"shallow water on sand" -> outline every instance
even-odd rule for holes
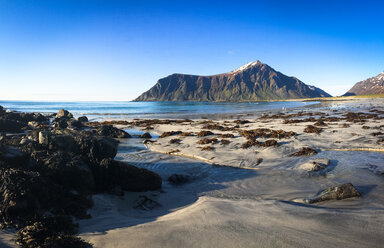
[[[116,159],[154,171],[163,178],[163,190],[138,193],[126,193],[123,198],[109,195],[94,195],[95,206],[89,211],[93,218],[80,221],[80,236],[100,247],[127,247],[127,241],[133,247],[314,247],[381,247],[384,227],[384,177],[380,172],[384,170],[384,153],[324,151],[312,157],[325,157],[331,160],[330,166],[324,174],[309,175],[298,171],[295,167],[310,158],[296,158],[275,166],[264,167],[254,170],[215,166],[188,158],[153,152],[146,149],[139,138],[122,139]],[[314,196],[318,191],[337,184],[351,182],[362,193],[362,197],[309,205],[296,202],[292,200]],[[135,209],[135,203],[141,195],[145,195],[160,204],[152,210]],[[174,173],[189,175],[192,181],[176,187],[168,182],[167,178]],[[139,135],[141,131],[129,130],[132,134]]]
[[[184,188],[197,189],[196,195],[206,195],[223,198],[230,198],[269,199],[285,201],[290,201],[300,198],[311,197],[319,191],[338,184],[351,183],[364,195],[359,199],[323,203],[317,204],[330,207],[337,206],[341,204],[345,207],[373,207],[384,208],[384,177],[381,173],[384,169],[384,153],[343,151],[323,151],[313,157],[292,159],[277,166],[261,167],[256,170],[240,169],[228,167],[211,165],[188,158],[156,153],[146,149],[139,139],[132,138],[124,141],[120,146],[117,158],[134,165],[154,171],[162,176],[165,188],[175,188],[165,181],[171,175],[176,173],[189,175],[193,180]],[[326,158],[330,159],[330,164],[325,171],[311,174],[297,170],[297,166],[312,158]]]

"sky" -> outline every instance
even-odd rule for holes
[[[153,86],[159,79],[174,73],[210,75],[231,71],[251,61],[258,60],[289,76],[295,76],[305,83],[316,86],[333,95],[342,95],[357,82],[384,72],[384,1],[343,1],[331,0],[305,1],[294,0],[279,1],[275,0],[265,1],[165,1],[79,0],[0,0],[0,100],[117,101],[132,100]]]

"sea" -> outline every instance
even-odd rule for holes
[[[164,118],[173,119],[190,118],[192,119],[197,118],[225,116],[229,117],[238,115],[249,114],[274,110],[285,110],[291,108],[301,107],[317,103],[315,102],[288,101],[274,102],[183,102],[142,102],[120,101],[64,102],[42,101],[10,101],[0,100],[0,105],[6,109],[12,111],[30,112],[51,113],[57,113],[59,109],[63,108],[73,113],[75,117],[86,115],[90,120],[113,119],[156,118]]]

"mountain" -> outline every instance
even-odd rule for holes
[[[381,94],[384,93],[384,72],[382,72],[382,73],[375,77],[369,78],[365,80],[359,82],[354,85],[348,92],[344,94],[344,96],[357,95]]]
[[[244,65],[233,71],[226,73],[209,76],[204,76],[180,74],[173,74],[161,79],[149,90],[138,97],[135,101],[247,101],[268,100],[291,99],[321,97],[329,97],[330,95],[322,90],[313,86],[306,85],[296,78],[287,76],[275,70],[269,66],[259,61],[255,61]]]

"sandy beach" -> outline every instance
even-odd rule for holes
[[[154,137],[143,145],[143,139],[134,138],[121,141],[116,159],[157,172],[163,179],[162,190],[142,193],[127,193],[122,197],[100,194],[93,197],[95,205],[89,212],[93,218],[80,221],[80,236],[97,247],[334,247],[381,247],[384,240],[384,175],[384,133],[384,100],[379,98],[348,101],[326,102],[310,108],[300,108],[249,115],[234,116],[234,118],[198,119],[177,123],[142,125],[119,125],[119,128],[149,131]],[[362,196],[338,200],[330,200],[309,204],[307,199],[313,199],[320,191],[350,182]],[[185,182],[179,185],[173,184],[167,180],[173,174],[183,175]],[[309,154],[297,154],[304,146],[314,151]]]

